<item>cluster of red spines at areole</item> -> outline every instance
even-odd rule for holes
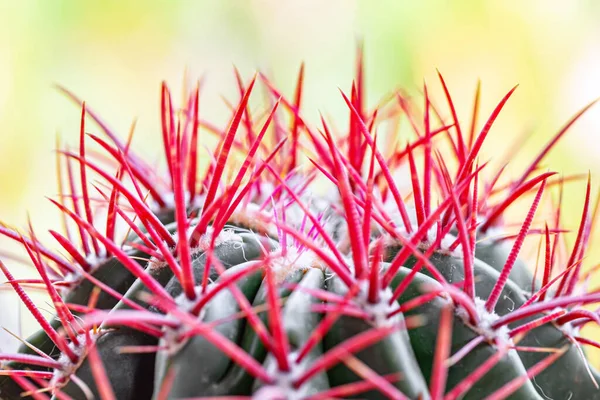
[[[161,120],[167,175],[156,169],[130,146],[133,130],[124,142],[91,110],[69,91],[63,90],[82,107],[79,151],[64,149],[58,152],[59,196],[53,201],[64,217],[64,232],[49,231],[62,248],[56,252],[38,241],[31,222],[26,233],[0,225],[1,235],[20,242],[39,274],[39,279],[15,280],[8,267],[0,261],[0,268],[10,284],[61,354],[60,359],[34,350],[34,354],[0,354],[0,359],[48,369],[0,370],[19,384],[32,398],[70,398],[60,390],[84,358],[89,357],[102,399],[116,399],[104,368],[95,348],[99,325],[126,326],[163,339],[168,331],[184,335],[202,335],[264,384],[260,398],[283,398],[286,394],[279,377],[294,371],[291,387],[296,389],[315,375],[343,361],[363,380],[311,395],[309,399],[341,398],[375,390],[392,399],[407,398],[392,383],[403,378],[397,374],[381,376],[352,356],[395,331],[422,324],[419,318],[406,318],[402,324],[377,326],[336,346],[308,366],[297,367],[342,314],[371,319],[363,304],[390,303],[385,319],[441,296],[452,300],[440,322],[429,392],[432,399],[458,399],[510,350],[505,348],[492,357],[451,390],[445,389],[448,368],[484,340],[492,340],[483,334],[456,354],[450,354],[453,309],[461,309],[470,323],[478,327],[482,315],[476,300],[473,260],[477,240],[501,225],[503,212],[520,198],[536,194],[516,235],[503,237],[512,245],[499,279],[483,307],[492,313],[527,236],[542,235],[543,268],[534,271],[539,282],[524,305],[495,320],[488,328],[494,330],[545,311],[543,316],[506,331],[511,339],[549,322],[576,328],[600,321],[599,313],[582,306],[600,302],[600,291],[578,291],[592,274],[583,274],[582,264],[598,206],[590,207],[591,190],[588,178],[584,205],[574,245],[568,257],[561,257],[561,244],[565,231],[561,226],[559,200],[550,225],[533,228],[534,216],[546,190],[581,177],[557,177],[551,172],[540,172],[542,159],[571,126],[592,104],[588,105],[561,129],[518,178],[499,186],[505,165],[492,172],[488,163],[479,163],[481,146],[515,87],[502,99],[478,133],[479,84],[469,129],[462,128],[445,81],[439,76],[451,116],[448,122],[431,102],[425,85],[422,124],[409,97],[398,91],[372,110],[366,108],[361,55],[350,94],[340,93],[349,110],[349,125],[345,134],[334,133],[324,117],[317,128],[310,124],[301,112],[304,66],[300,68],[295,95],[289,100],[261,73],[246,85],[236,70],[240,98],[224,131],[200,119],[200,82],[180,110],[175,110],[166,84],[161,89]],[[290,346],[282,324],[277,289],[281,282],[272,264],[292,250],[296,258],[310,252],[321,266],[331,271],[350,288],[345,297],[314,289],[309,294],[324,302],[313,309],[324,316],[305,344],[290,357]],[[226,268],[211,254],[225,225],[234,220],[279,240],[279,253],[267,252],[255,265],[209,286],[208,266],[201,282],[193,282],[192,254],[200,245],[208,256],[208,263],[221,272]],[[238,302],[241,312],[276,362],[276,372],[268,370],[236,344],[197,319],[206,304],[224,288],[229,288]],[[113,256],[150,289],[147,299],[160,313],[139,306],[93,276],[94,269]],[[185,309],[128,253],[133,248],[168,266],[179,280],[189,306]],[[263,267],[267,286],[268,325],[264,323],[234,283]],[[417,138],[401,146],[391,141],[384,155],[378,143],[378,124],[406,117]],[[428,258],[437,250],[460,251],[464,260],[464,282],[449,283]],[[393,308],[394,303],[422,268],[441,284],[440,289]],[[503,399],[562,355],[561,351],[552,351],[522,377],[502,385],[490,398]],[[32,285],[46,289],[61,325],[53,328],[22,288]],[[306,195],[309,184],[321,180],[340,189],[328,208],[313,208],[314,198]],[[87,304],[66,304],[59,294],[84,280],[89,280],[97,287]],[[257,81],[262,82],[272,102],[258,118],[250,113],[249,98]],[[413,272],[387,297],[383,296],[393,277],[411,256],[417,260]],[[100,291],[127,303],[130,309],[111,312],[95,309]],[[220,142],[202,170],[198,145],[208,131]],[[400,248],[385,271],[379,267],[388,243],[398,243]],[[167,374],[156,398],[167,398],[174,376]],[[107,138],[85,133],[87,117],[96,123]],[[574,335],[571,342],[600,348],[600,342]],[[293,208],[303,217],[297,227],[286,222]],[[410,173],[398,187],[397,169],[406,167]],[[123,241],[117,238],[118,224],[130,231]],[[157,347],[122,349],[129,352],[157,351]],[[175,220],[176,234],[171,233],[163,220]],[[443,243],[450,232],[457,234],[453,243]],[[340,219],[342,227],[334,232],[330,226]],[[423,169],[417,167],[417,152],[422,156]],[[89,149],[92,140],[101,151]],[[284,112],[289,126],[281,119]]]

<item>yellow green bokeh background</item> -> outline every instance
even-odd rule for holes
[[[223,123],[227,112],[219,95],[232,97],[236,92],[232,66],[236,65],[247,78],[258,68],[269,73],[285,93],[291,94],[299,63],[306,62],[305,102],[309,116],[317,118],[317,109],[345,119],[344,105],[337,88],[348,89],[354,72],[355,49],[359,40],[364,42],[369,104],[399,86],[418,94],[425,79],[438,103],[443,104],[435,69],[442,71],[464,120],[468,121],[476,80],[482,79],[482,119],[514,84],[521,84],[492,131],[484,152],[489,157],[499,154],[518,135],[533,135],[515,159],[513,173],[574,113],[600,94],[600,3],[593,1],[536,0],[440,1],[367,0],[139,1],[0,0],[0,220],[23,227],[28,211],[39,233],[57,225],[59,216],[43,196],[56,194],[53,150],[57,131],[65,143],[77,144],[79,110],[52,87],[56,82],[78,93],[118,131],[125,135],[134,117],[139,118],[135,144],[153,157],[160,155],[158,107],[160,80],[167,80],[177,94],[186,71],[192,81],[204,74],[206,83],[201,105],[202,117]],[[600,105],[581,118],[544,164],[559,172],[592,171],[594,190],[598,189],[600,166]],[[565,223],[568,229],[577,227],[584,183],[569,185]],[[592,266],[600,256],[596,250],[585,263]]]

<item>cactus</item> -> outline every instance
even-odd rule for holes
[[[517,179],[501,180],[504,169],[482,161],[481,146],[515,87],[503,97],[477,133],[478,93],[470,127],[461,126],[445,80],[439,75],[449,112],[435,109],[424,86],[424,109],[418,113],[412,99],[396,91],[372,110],[366,109],[361,55],[350,94],[340,94],[349,111],[348,129],[333,133],[333,124],[323,118],[314,126],[302,114],[304,68],[300,68],[295,95],[288,100],[262,73],[247,83],[236,74],[241,96],[224,131],[200,118],[199,84],[178,110],[166,85],[162,84],[160,110],[166,170],[149,163],[99,117],[66,88],[62,92],[82,108],[78,151],[58,151],[59,196],[51,200],[64,217],[64,232],[50,231],[61,250],[41,244],[30,221],[25,233],[2,224],[0,234],[20,243],[40,276],[26,280],[14,279],[9,266],[0,261],[2,274],[40,325],[40,330],[24,340],[17,353],[1,353],[0,398],[156,400],[194,398],[318,399],[341,398],[394,399],[600,399],[599,374],[587,361],[583,346],[600,347],[600,343],[579,334],[583,325],[600,323],[598,311],[589,307],[600,302],[600,293],[588,289],[589,273],[582,268],[597,206],[592,206],[590,176],[575,241],[567,252],[560,215],[561,204],[555,202],[545,225],[533,219],[548,202],[548,191],[579,179],[540,171],[542,159],[591,104],[578,113],[555,135]],[[48,321],[24,290],[25,285],[45,288],[54,307],[55,316]],[[527,236],[540,237],[541,267],[533,269],[520,254]],[[504,212],[517,201],[530,204],[515,234],[504,222]],[[250,112],[249,99],[259,81],[266,88],[268,103],[260,113]],[[210,132],[219,142],[209,154],[202,153],[199,144]],[[395,131],[399,119],[407,119],[415,134]],[[103,136],[85,133],[90,120],[102,130]]]

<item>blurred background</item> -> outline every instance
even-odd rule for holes
[[[443,104],[435,69],[442,71],[463,120],[468,121],[477,79],[482,81],[481,119],[485,119],[499,100],[514,84],[520,84],[492,131],[483,152],[489,156],[502,153],[517,136],[532,135],[514,161],[513,171],[546,142],[569,117],[600,94],[600,3],[594,1],[530,0],[448,1],[266,0],[210,1],[16,1],[0,0],[0,220],[22,227],[29,213],[40,235],[59,221],[58,214],[43,196],[56,194],[53,151],[57,133],[65,143],[77,144],[79,109],[55,90],[54,84],[64,85],[87,101],[87,105],[100,113],[123,136],[135,117],[138,122],[135,143],[152,157],[159,157],[159,93],[161,80],[169,81],[174,93],[179,93],[185,74],[191,82],[204,75],[205,83],[201,104],[201,116],[223,125],[227,113],[220,96],[235,98],[234,64],[249,79],[257,68],[267,72],[284,93],[291,95],[300,62],[306,62],[304,102],[310,119],[318,117],[317,109],[346,118],[346,110],[337,88],[348,89],[353,76],[357,43],[364,42],[368,101],[371,106],[397,86],[417,95],[426,81],[436,102]],[[562,173],[592,171],[594,190],[598,189],[600,170],[600,105],[581,118],[544,164]],[[565,222],[568,228],[577,228],[585,184],[581,182],[569,186]],[[0,349],[7,338],[6,334],[0,333]],[[1,319],[7,322],[7,312],[3,306]],[[90,123],[88,131],[98,132]]]

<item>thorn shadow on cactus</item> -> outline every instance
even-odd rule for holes
[[[316,126],[306,119],[301,108],[306,68],[301,65],[293,98],[289,99],[262,73],[247,82],[235,71],[240,96],[225,130],[202,120],[199,83],[178,110],[165,83],[161,85],[160,110],[165,171],[135,152],[131,133],[123,141],[97,114],[68,90],[60,89],[82,109],[78,151],[58,145],[59,197],[50,200],[63,216],[63,228],[49,231],[61,250],[40,243],[30,221],[26,233],[2,224],[0,234],[21,244],[39,278],[15,280],[10,266],[0,261],[0,270],[42,329],[25,339],[16,353],[0,353],[0,399],[172,399],[197,398],[316,399],[340,398],[437,399],[520,399],[575,398],[600,399],[597,371],[588,364],[583,347],[600,344],[579,334],[582,326],[599,323],[600,292],[587,289],[592,272],[585,272],[583,264],[599,203],[593,206],[590,176],[575,241],[567,255],[560,203],[550,204],[548,193],[580,179],[541,171],[541,161],[567,130],[593,103],[585,107],[559,131],[516,179],[504,180],[505,162],[482,160],[482,145],[516,87],[503,97],[477,134],[480,88],[478,84],[469,128],[462,127],[446,81],[438,74],[449,111],[438,109],[425,86],[423,112],[402,92],[394,92],[371,110],[366,105],[362,53],[358,54],[356,79],[341,99],[348,107],[348,128],[340,133],[323,116]],[[539,237],[543,267],[531,269],[520,255],[529,236]],[[24,290],[32,286],[46,291],[56,314],[49,322]],[[530,204],[514,235],[504,213],[516,202]],[[250,113],[249,101],[259,84],[266,88],[268,100],[264,109]],[[207,133],[217,137],[218,145],[206,155],[198,149]],[[88,122],[96,123],[104,135],[86,134]],[[413,132],[398,131],[400,119],[406,119]]]

